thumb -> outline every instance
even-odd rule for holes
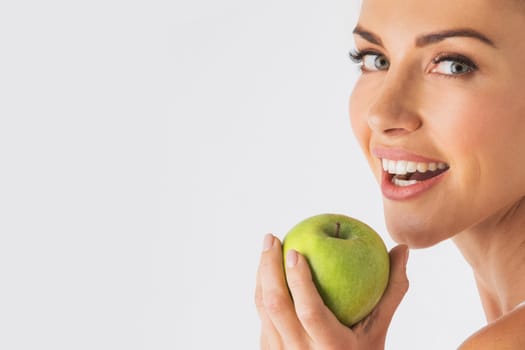
[[[409,284],[406,272],[406,264],[408,260],[409,250],[407,245],[398,245],[390,251],[390,275],[388,285],[381,299],[378,304],[369,316],[364,321],[363,327],[364,331],[373,329],[376,337],[384,338],[393,316],[402,299],[408,290]]]

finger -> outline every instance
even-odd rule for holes
[[[289,293],[284,276],[281,244],[277,238],[268,234],[265,238],[264,250],[261,256],[260,269],[260,278],[264,310],[281,337],[283,343],[298,346],[303,343],[304,331],[296,315],[294,306]]]
[[[390,251],[390,275],[388,285],[380,301],[372,313],[365,322],[365,330],[373,329],[375,334],[385,336],[393,316],[402,299],[408,290],[409,286],[409,282],[406,273],[406,264],[408,259],[409,251],[407,245],[398,245]]]
[[[386,325],[387,327],[393,315],[407,291],[409,287],[409,283],[406,272],[406,265],[408,260],[409,252],[408,246],[404,245],[399,245],[392,249],[390,253],[390,257],[391,263],[389,283],[382,299],[379,304],[379,306],[383,312],[383,321],[388,322]]]
[[[260,340],[260,349],[263,350],[276,350],[285,349],[282,345],[280,335],[276,332],[268,332],[267,329],[261,329]]]
[[[262,350],[269,349],[281,349],[280,337],[276,329],[266,313],[263,300],[260,268],[258,268],[256,281],[255,298],[255,303],[256,307],[261,323],[260,346]]]
[[[349,330],[341,324],[330,310],[325,305],[313,282],[310,268],[305,257],[294,250],[289,250],[286,254],[286,276],[293,298],[297,314],[302,325],[313,342],[317,344],[333,344],[336,339],[344,332],[349,332]]]

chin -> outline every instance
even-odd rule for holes
[[[394,241],[399,244],[405,244],[409,246],[409,248],[418,249],[431,247],[449,238],[450,238],[446,228],[442,225],[431,224],[433,220],[426,220],[423,218],[412,215],[399,215],[385,211],[385,219],[387,230]]]

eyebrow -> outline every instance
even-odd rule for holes
[[[464,37],[473,38],[478,40],[492,47],[496,47],[493,41],[486,37],[486,36],[475,30],[466,28],[468,29],[459,29],[447,30],[428,34],[420,36],[416,38],[416,46],[419,47],[427,46],[427,45],[439,42],[445,39],[453,37]]]
[[[362,27],[358,25],[353,29],[353,34],[359,35],[361,37],[367,41],[374,44],[381,46],[383,46],[381,39],[377,35],[370,31],[366,30]]]
[[[462,28],[458,29],[447,30],[425,34],[417,37],[415,41],[415,47],[422,47],[436,43],[452,37],[467,37],[476,39],[492,47],[496,47],[493,41],[488,38],[488,37],[477,31],[469,28]],[[371,43],[378,45],[383,46],[382,42],[379,36],[370,31],[366,30],[362,27],[358,25],[353,31],[353,33],[360,36]]]

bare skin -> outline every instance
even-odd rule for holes
[[[353,131],[383,192],[384,214],[389,233],[400,245],[391,251],[393,277],[388,292],[372,315],[376,316],[351,329],[337,325],[316,294],[306,265],[299,255],[297,265],[289,268],[293,295],[305,295],[295,307],[285,292],[284,276],[279,256],[280,244],[273,235],[271,248],[263,252],[258,277],[256,301],[262,322],[261,344],[263,349],[382,349],[390,320],[408,287],[404,266],[406,247],[415,248],[429,247],[451,238],[473,270],[488,325],[469,337],[458,349],[525,349],[525,307],[516,308],[525,298],[525,173],[525,146],[525,41],[521,39],[525,31],[525,9],[521,1],[465,0],[452,1],[430,0],[364,0],[355,33],[357,52],[354,57],[361,65],[363,72],[350,98],[350,114]],[[443,172],[430,181],[413,184],[408,177],[389,175],[383,169],[383,159],[396,163],[411,162],[443,164]]]
[[[323,303],[312,281],[310,270],[304,257],[294,251],[289,251],[287,256],[286,279],[294,300],[290,297],[283,272],[282,246],[278,238],[269,233],[265,238],[257,278],[255,301],[261,322],[261,349],[268,350],[291,349],[304,350],[315,349],[332,350],[365,349],[369,350],[383,349],[387,330],[395,310],[408,289],[408,281],[406,275],[406,264],[408,256],[408,248],[404,245],[397,246],[390,252],[391,268],[389,285],[381,301],[370,315],[351,329],[341,324]]]

